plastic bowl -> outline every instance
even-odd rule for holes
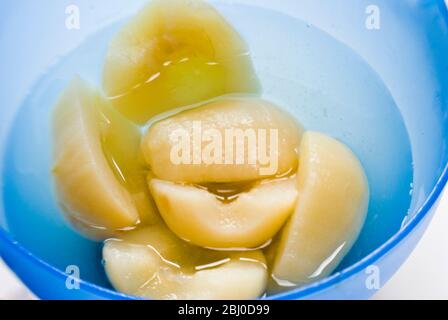
[[[389,279],[411,252],[423,234],[437,206],[438,200],[447,181],[448,139],[448,67],[446,56],[448,49],[448,21],[447,8],[444,1],[408,0],[397,1],[377,0],[375,8],[367,1],[352,1],[349,6],[346,0],[323,1],[309,0],[285,0],[279,1],[263,0],[215,1],[222,4],[240,3],[270,9],[306,21],[311,25],[327,33],[354,50],[373,68],[390,91],[403,117],[411,142],[413,161],[413,195],[408,219],[399,230],[366,256],[352,264],[339,270],[331,276],[311,285],[270,297],[274,299],[365,299],[374,294],[379,287],[369,284],[372,274],[377,271],[381,286]],[[0,252],[3,259],[27,286],[39,297],[45,299],[130,299],[130,297],[82,280],[78,290],[70,290],[66,285],[67,273],[50,264],[21,244],[22,240],[8,231],[4,204],[9,194],[5,180],[9,173],[5,162],[10,131],[23,100],[43,72],[62,56],[78,46],[85,38],[104,26],[128,16],[146,1],[97,0],[94,4],[90,0],[60,1],[45,0],[39,1],[23,1],[5,0],[0,3],[0,63],[1,67],[0,80],[0,169],[2,173],[0,201]],[[64,26],[67,7],[74,4],[80,8],[82,24],[80,30],[69,30]],[[377,30],[365,27],[366,19],[377,10],[381,18],[381,28]],[[21,212],[7,212],[19,216]],[[34,230],[37,234],[46,230]]]

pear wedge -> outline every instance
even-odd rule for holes
[[[218,252],[194,247],[179,239],[162,224],[130,232],[119,239],[106,240],[103,250],[103,256],[106,272],[113,286],[119,291],[124,293],[147,298],[171,300],[224,299],[253,299],[262,295],[265,291],[267,280],[267,273],[264,256],[261,251],[243,252],[239,253],[231,252]]]
[[[141,135],[140,128],[125,118],[115,109],[103,99],[104,104],[100,105],[101,117],[101,140],[103,148],[103,152],[118,181],[124,186],[131,195],[135,206],[139,214],[140,219],[143,224],[147,225],[155,224],[161,221],[159,214],[147,186],[148,167],[145,163],[141,149]]]
[[[304,130],[301,125],[275,105],[267,101],[247,98],[226,98],[207,103],[195,109],[185,111],[164,120],[158,122],[151,126],[143,138],[142,147],[145,158],[157,178],[177,182],[200,183],[223,183],[248,181],[280,176],[293,172],[297,169],[297,151]]]
[[[156,210],[143,195],[146,188],[143,184],[147,172],[140,171],[140,166],[144,162],[126,158],[139,152],[140,138],[140,133],[124,118],[111,109],[100,95],[79,78],[75,78],[66,89],[60,98],[55,108],[53,116],[54,158],[53,174],[59,202],[68,218],[81,232],[94,239],[101,239],[109,236],[120,230],[134,227],[140,222],[139,209],[146,208],[140,211],[145,220],[151,221],[155,220]],[[120,140],[110,139],[112,133],[120,136]],[[143,181],[137,182],[137,173],[143,177]],[[128,180],[134,182],[129,182],[132,186],[126,184]]]
[[[246,45],[239,35],[213,7],[200,0],[153,0],[145,7],[124,27],[112,41],[106,59],[103,78],[103,84],[106,94],[123,114],[134,121],[142,124],[152,117],[171,109],[194,104],[222,95],[234,93],[258,93],[259,86]]]
[[[217,249],[229,249],[254,248],[262,246],[272,239],[274,235],[278,232],[292,212],[296,203],[298,193],[295,184],[295,177],[281,180],[261,183],[257,185],[249,191],[242,193],[233,201],[229,203],[222,202],[213,194],[206,190],[190,185],[185,185],[154,179],[150,181],[150,189],[163,219],[174,233],[181,238],[198,246]]]
[[[272,269],[272,276],[280,286],[297,286],[321,279],[331,273],[350,249],[358,236],[365,220],[369,199],[369,190],[367,180],[362,165],[350,149],[336,140],[320,133],[306,132],[303,137],[300,149],[299,166],[297,177],[297,181],[299,196],[295,211],[284,228],[275,247],[276,252]]]

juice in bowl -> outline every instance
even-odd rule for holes
[[[52,293],[36,290],[30,275],[21,277],[43,298],[74,297],[86,298],[213,299],[297,298],[313,295],[344,297],[346,292],[329,287],[355,271],[359,278],[355,287],[365,287],[365,272],[382,253],[377,250],[398,242],[426,213],[420,209],[441,172],[440,161],[429,175],[420,154],[425,146],[416,133],[432,120],[417,124],[403,105],[405,89],[390,87],[390,74],[376,70],[381,61],[367,61],[364,55],[308,21],[264,5],[193,0],[152,1],[138,4],[131,15],[108,23],[86,37],[38,78],[13,119],[5,148],[3,204],[6,230],[19,244],[18,255],[27,249],[42,269],[56,276]],[[70,269],[79,272],[81,291],[67,289],[65,280]],[[9,245],[4,244],[5,259],[20,276],[19,257],[8,259]],[[365,297],[373,293],[367,290],[351,291],[354,297]],[[434,127],[443,133],[443,122]]]

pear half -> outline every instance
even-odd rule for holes
[[[135,227],[141,220],[139,213],[148,221],[155,221],[156,209],[146,199],[144,181],[137,182],[139,174],[144,180],[146,174],[140,167],[142,161],[138,162],[133,156],[139,151],[140,133],[134,126],[108,106],[105,100],[98,93],[79,78],[75,78],[68,86],[60,98],[55,108],[53,116],[54,158],[53,175],[60,204],[70,221],[83,233],[92,238],[101,239],[109,236],[120,230]],[[110,135],[119,135],[120,139],[115,139]]]
[[[297,177],[299,196],[296,209],[280,235],[273,264],[272,271],[273,278],[281,285],[302,285],[323,278],[331,273],[350,249],[358,236],[365,220],[369,199],[369,190],[367,180],[362,165],[350,149],[336,140],[320,133],[308,132],[304,134],[300,149],[299,166]]]
[[[107,274],[113,286],[119,291],[124,293],[148,298],[169,300],[224,299],[253,299],[262,295],[265,291],[267,280],[267,273],[264,256],[261,251],[243,252],[239,253],[231,252],[218,252],[194,247],[179,239],[162,225],[149,227],[128,233],[118,240],[106,240],[103,250],[103,257]]]
[[[142,143],[143,153],[155,176],[160,179],[178,182],[201,183],[222,183],[258,180],[270,177],[281,176],[297,170],[297,152],[303,132],[303,127],[287,114],[270,102],[258,99],[240,98],[226,98],[207,103],[195,109],[182,112],[152,125],[144,136]]]
[[[110,45],[105,64],[103,82],[105,91],[116,107],[127,117],[142,124],[152,117],[171,109],[194,104],[219,96],[232,93],[258,93],[259,85],[253,69],[247,46],[238,34],[214,8],[201,0],[153,0],[127,24],[123,28],[113,40]]]
[[[201,247],[220,249],[239,248],[255,248],[266,244],[279,230],[293,211],[298,194],[295,185],[295,177],[281,180],[261,183],[249,191],[241,193],[233,202],[225,203],[218,199],[216,195],[195,186],[185,185],[154,179],[150,181],[150,189],[160,212],[164,220],[172,231],[181,238]]]

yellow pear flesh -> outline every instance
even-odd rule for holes
[[[258,93],[259,85],[254,72],[246,44],[239,35],[214,8],[201,0],[153,0],[132,20],[124,26],[111,43],[106,59],[103,80],[105,92],[119,110],[130,119],[142,124],[152,117],[171,109],[194,104],[219,96],[236,93]]]
[[[214,182],[219,183],[248,181],[284,175],[293,172],[297,169],[297,152],[303,132],[302,126],[272,103],[258,99],[230,98],[208,103],[198,108],[182,112],[176,115],[156,123],[150,127],[143,139],[142,146],[145,158],[157,178],[177,182],[206,183]]]
[[[174,300],[221,299],[254,299],[264,294],[267,281],[267,273],[264,256],[261,251],[241,252],[221,252],[203,249],[190,245],[176,237],[163,225],[149,227],[126,234],[120,239],[106,241],[103,250],[103,256],[108,277],[115,288],[119,291],[127,294],[156,299]]]
[[[167,225],[177,236],[198,246],[217,249],[242,248],[255,248],[263,245],[270,241],[283,225],[293,210],[297,199],[297,190],[295,184],[295,177],[274,181],[259,183],[249,191],[242,193],[229,203],[225,203],[207,190],[195,186],[179,184],[156,179],[150,180],[150,189],[160,212]]]
[[[60,98],[55,108],[53,117],[54,159],[53,173],[57,195],[60,203],[69,220],[82,232],[93,238],[105,238],[121,230],[135,227],[141,220],[156,221],[156,208],[150,205],[144,193],[146,189],[145,172],[141,171],[142,161],[133,156],[139,152],[140,136],[139,130],[108,106],[107,102],[99,94],[80,79],[76,78],[69,85]],[[120,137],[119,141],[111,136]]]
[[[358,159],[346,146],[332,138],[319,133],[307,132],[304,136],[300,148],[299,167],[297,175],[297,183],[299,195],[295,211],[279,237],[278,243],[275,247],[275,256],[272,269],[272,275],[279,285],[301,285],[318,280],[330,274],[350,249],[357,237],[364,223],[368,206],[369,190],[365,173]]]

